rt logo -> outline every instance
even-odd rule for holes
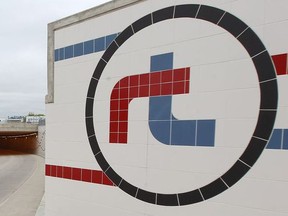
[[[151,72],[143,74],[129,76],[122,79],[115,85],[111,95],[110,106],[110,143],[127,143],[128,127],[128,116],[129,104],[134,98],[149,97],[149,124],[150,130],[154,137],[161,143],[169,145],[214,146],[215,126],[215,120],[179,120],[175,118],[172,112],[172,95],[183,94],[189,93],[190,75],[190,68],[183,68],[173,69],[173,53],[151,56]]]
[[[217,8],[204,5],[188,4],[167,7],[147,15],[134,22],[121,32],[104,53],[99,62],[91,79],[86,100],[86,128],[91,148],[100,167],[116,186],[126,193],[138,199],[148,203],[167,206],[179,206],[193,204],[207,200],[223,192],[240,180],[250,169],[260,156],[268,141],[273,129],[277,111],[278,94],[277,79],[273,63],[269,54],[262,42],[252,29],[232,14]],[[247,52],[256,70],[260,95],[260,107],[255,128],[246,148],[239,158],[225,173],[209,183],[199,188],[177,193],[160,193],[149,191],[133,185],[117,173],[104,155],[99,144],[97,132],[94,128],[93,114],[95,93],[102,74],[117,50],[136,34],[141,34],[142,30],[150,27],[157,23],[181,18],[201,20],[209,22],[227,31]],[[161,143],[167,145],[190,146],[204,146],[213,147],[215,143],[215,135],[216,119],[177,119],[172,112],[172,95],[190,94],[190,67],[174,68],[173,63],[173,53],[165,53],[159,55],[151,56],[150,63],[150,72],[128,76],[120,79],[111,91],[110,104],[109,143],[124,144],[128,143],[129,123],[128,119],[129,103],[136,98],[149,98],[149,115],[148,124],[153,137]]]

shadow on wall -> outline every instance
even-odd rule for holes
[[[0,141],[0,148],[3,149],[7,149],[22,152],[24,153],[35,154],[45,158],[45,132],[46,134],[45,126],[39,125],[38,128],[38,135],[37,133],[31,134],[32,133],[20,134],[16,134],[5,136],[1,136]]]

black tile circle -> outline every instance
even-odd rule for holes
[[[266,50],[264,45],[254,31],[238,18],[231,14],[220,9],[210,6],[194,4],[186,4],[161,9],[145,16],[136,21],[126,28],[115,40],[118,44],[114,42],[110,46],[104,53],[99,62],[95,70],[88,89],[86,104],[86,128],[91,148],[100,167],[115,185],[128,194],[138,199],[151,204],[167,206],[179,206],[192,204],[204,201],[217,195],[226,190],[240,180],[250,169],[260,156],[266,146],[273,129],[276,116],[278,99],[278,90],[277,79],[274,67],[269,54]],[[171,19],[184,18],[201,19],[216,25],[224,29],[236,38],[240,42],[252,59],[258,76],[261,99],[260,103],[265,105],[268,109],[260,107],[257,123],[253,134],[246,148],[240,158],[231,167],[228,171],[218,178],[206,185],[198,189],[176,194],[162,194],[145,190],[137,187],[129,183],[115,172],[105,158],[101,151],[94,128],[93,117],[93,103],[98,82],[107,64],[119,47],[135,34],[142,30],[154,24],[152,17],[158,22]],[[271,91],[273,99],[264,100],[271,97]],[[273,82],[270,86],[269,81]]]

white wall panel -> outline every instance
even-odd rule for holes
[[[255,130],[261,103],[259,81],[253,61],[244,47],[240,42],[242,37],[237,38],[219,26],[203,20],[188,18],[170,19],[146,27],[129,38],[114,54],[105,67],[99,81],[92,81],[97,84],[93,105],[94,132],[92,126],[88,126],[88,138],[85,121],[88,87],[95,69],[105,50],[82,55],[75,57],[75,48],[71,57],[60,59],[60,51],[72,45],[93,40],[103,37],[104,44],[112,34],[117,34],[140,18],[154,11],[176,4],[202,4],[202,10],[207,5],[229,12],[247,24],[258,36],[271,56],[288,53],[287,37],[288,29],[287,1],[257,0],[215,0],[145,0],[54,30],[55,44],[53,48],[56,52],[54,66],[54,103],[47,104],[46,170],[46,216],[58,215],[144,216],[185,216],[189,215],[206,216],[210,215],[221,216],[229,215],[238,216],[248,215],[259,216],[288,216],[288,210],[285,198],[288,192],[288,175],[286,171],[288,160],[288,152],[283,144],[284,132],[288,131],[288,104],[287,95],[288,75],[277,75],[278,91],[279,96],[275,129],[282,130],[282,149],[266,149],[246,175],[226,190],[212,198],[198,203],[182,206],[164,206],[147,203],[129,195],[113,184],[104,173],[113,170],[124,179],[136,187],[156,193],[181,193],[201,188],[201,193],[208,196],[202,187],[210,183],[228,171],[244,152]],[[110,115],[111,92],[122,78],[151,73],[151,56],[173,52],[173,62],[164,61],[164,65],[173,64],[173,69],[190,67],[189,93],[171,94],[171,99],[154,106],[149,98],[168,95],[147,95],[143,92],[131,99],[128,106],[127,123],[128,121],[127,142],[115,142],[110,132],[110,122],[115,121]],[[177,123],[193,124],[197,119],[197,129],[192,131],[195,143],[176,144],[171,142],[174,138],[172,124]],[[215,135],[199,130],[202,120],[215,120]],[[213,144],[205,146],[198,145],[198,140],[213,137]],[[152,121],[159,123],[155,130],[150,124],[148,117],[161,108]],[[169,144],[160,139],[167,131],[162,132],[166,125],[169,129]],[[105,163],[98,164],[102,153],[109,164],[105,171],[100,168]],[[126,132],[123,126],[117,135],[118,139]],[[183,132],[174,139],[188,139]],[[270,89],[265,92],[265,98],[270,99]],[[72,180],[66,178],[70,168]],[[101,153],[95,141],[96,136]],[[56,171],[64,169],[61,175]],[[128,94],[133,90],[128,86]],[[151,84],[147,88],[152,92]],[[162,117],[168,111],[168,117]],[[171,120],[172,114],[177,119]],[[255,148],[251,158],[255,156]],[[171,108],[167,108],[170,102]]]

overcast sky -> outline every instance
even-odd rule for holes
[[[0,117],[4,117],[16,115],[25,115],[29,112],[40,113],[45,113],[45,96],[47,93],[47,39],[47,24],[54,21],[101,4],[110,0],[10,0],[1,2],[0,13],[1,18],[0,25],[0,103]]]

